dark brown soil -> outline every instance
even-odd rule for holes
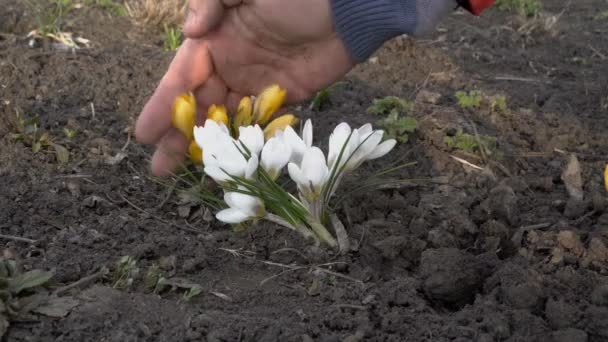
[[[80,9],[64,28],[91,40],[92,48],[63,52],[44,41],[30,46],[26,36],[36,21],[21,1],[0,0],[0,138],[0,234],[33,239],[36,243],[0,239],[5,256],[11,254],[28,269],[54,270],[52,289],[71,284],[108,267],[109,275],[65,293],[81,302],[65,319],[41,317],[11,324],[5,341],[520,341],[590,342],[608,341],[608,198],[601,179],[608,151],[608,20],[594,17],[607,9],[605,0],[543,1],[547,15],[561,15],[553,28],[528,30],[516,16],[493,9],[480,19],[457,13],[442,24],[438,32],[427,40],[396,39],[379,52],[377,58],[355,69],[332,95],[331,104],[320,113],[309,112],[304,102],[300,114],[314,118],[317,136],[326,139],[330,128],[343,119],[354,125],[377,120],[365,111],[373,99],[391,94],[417,101],[413,113],[421,126],[409,143],[400,145],[390,159],[419,163],[400,172],[399,178],[423,180],[398,189],[367,192],[350,197],[338,211],[352,237],[354,250],[342,257],[304,245],[298,236],[272,225],[262,225],[240,235],[208,218],[210,214],[198,205],[183,205],[178,196],[148,178],[149,149],[131,140],[133,121],[172,57],[162,50],[162,35],[134,27],[127,18],[117,18],[95,9]],[[33,153],[30,147],[11,138],[13,127],[7,123],[17,112],[41,117],[41,129],[70,150],[70,162],[59,164],[52,149]],[[484,158],[448,148],[443,138],[459,130],[496,137],[502,158]],[[183,302],[182,292],[151,293],[144,285],[144,275],[154,265],[160,265],[163,277],[186,279],[203,287],[202,294]],[[509,111],[467,110],[460,108],[453,93],[476,89],[488,95],[505,94]],[[569,196],[561,175],[572,152],[581,162],[584,196],[580,201]],[[140,272],[128,289],[112,289],[117,260],[128,255],[136,259]],[[439,101],[426,102],[424,92],[440,93]],[[457,156],[485,169],[477,170],[451,158]],[[107,162],[123,150],[128,157],[115,164]],[[69,140],[62,130],[67,127],[78,132]],[[361,178],[372,170],[362,169]]]

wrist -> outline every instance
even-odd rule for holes
[[[351,56],[358,62],[363,62],[368,58],[387,41],[397,36],[404,34],[415,36],[431,31],[439,20],[457,6],[456,0],[330,0],[332,13],[336,31],[344,43]]]

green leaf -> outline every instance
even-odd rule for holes
[[[39,270],[33,270],[26,273],[18,275],[13,278],[9,280],[9,288],[12,293],[17,294],[24,290],[33,288],[42,285],[46,283],[51,279],[53,275],[51,272],[47,272]]]

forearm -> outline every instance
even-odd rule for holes
[[[385,42],[390,39],[399,35],[406,34],[416,37],[432,31],[438,22],[458,6],[457,0],[331,0],[332,10],[337,32],[341,37],[350,53],[357,61],[361,62],[365,60]]]

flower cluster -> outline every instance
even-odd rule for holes
[[[311,120],[306,121],[301,135],[297,134],[291,126],[276,131],[274,135],[265,140],[264,133],[259,125],[240,126],[238,138],[231,137],[228,127],[224,123],[208,119],[203,127],[194,127],[194,139],[203,151],[204,172],[224,188],[224,199],[228,207],[218,212],[216,216],[218,220],[232,224],[237,224],[252,220],[267,219],[299,232],[306,236],[331,246],[336,246],[336,240],[327,228],[328,204],[343,176],[354,170],[364,162],[384,156],[397,144],[394,139],[383,141],[383,130],[373,130],[369,123],[353,130],[347,123],[340,123],[334,130],[329,139],[329,150],[327,155],[318,147],[313,145],[313,129]],[[276,182],[286,168],[290,178],[297,186],[298,192],[297,197],[291,194]]]
[[[222,187],[225,207],[216,214],[217,219],[228,224],[241,225],[263,219],[271,221],[298,232],[305,237],[333,247],[340,243],[330,231],[331,216],[329,203],[344,176],[351,172],[367,161],[382,157],[392,150],[397,142],[393,139],[383,140],[384,134],[383,130],[373,130],[371,123],[352,129],[346,122],[336,126],[329,138],[329,147],[327,154],[313,143],[313,124],[307,119],[299,135],[293,128],[298,119],[290,113],[271,120],[274,113],[280,108],[285,98],[285,91],[275,85],[264,90],[254,101],[250,97],[243,98],[235,117],[231,121],[224,106],[213,105],[208,110],[207,118],[203,126],[195,126],[195,101],[191,94],[183,95],[176,99],[173,109],[173,125],[182,131],[190,142],[190,155],[192,160],[202,164],[204,173]],[[284,174],[294,183],[294,195],[277,181]]]
[[[292,114],[285,114],[271,120],[274,113],[283,105],[286,95],[286,91],[277,85],[273,85],[263,90],[257,97],[243,97],[240,102],[236,113],[231,119],[225,106],[215,104],[210,106],[207,111],[207,119],[224,124],[228,129],[232,137],[239,137],[240,127],[256,124],[262,127],[266,140],[273,136],[277,130],[281,130],[288,126],[296,125],[299,121],[297,117]],[[201,147],[193,140],[193,132],[196,116],[196,101],[192,93],[188,93],[178,96],[174,101],[172,109],[172,125],[183,133],[189,142],[189,154],[192,161],[197,164],[203,164]]]

